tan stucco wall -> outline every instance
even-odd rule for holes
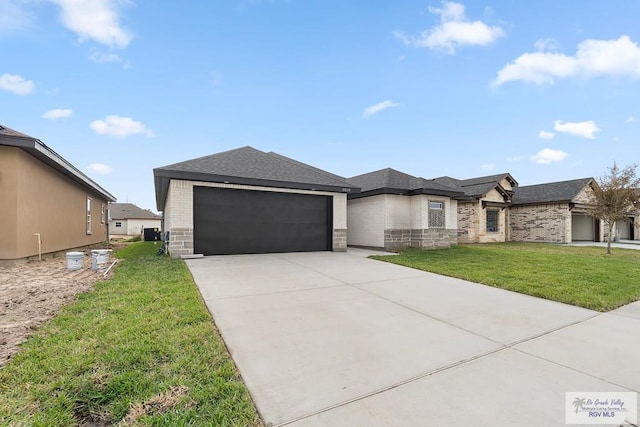
[[[55,252],[106,241],[106,225],[102,221],[101,208],[107,206],[107,200],[85,189],[58,172],[50,168],[18,148],[0,146],[0,259],[18,259],[38,254],[37,238],[32,234],[41,233],[43,253]],[[92,234],[86,234],[86,211],[87,197],[92,198]]]

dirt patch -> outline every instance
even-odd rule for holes
[[[51,258],[40,261],[22,261],[11,264],[0,264],[0,368],[4,365],[10,357],[18,351],[20,343],[24,341],[44,322],[50,319],[59,311],[61,307],[72,301],[78,293],[86,292],[92,289],[95,282],[104,279],[102,272],[95,272],[91,270],[91,257],[85,256],[84,261],[85,268],[74,271],[68,271],[66,257]]]
[[[138,425],[138,420],[142,417],[149,414],[161,414],[173,409],[179,404],[184,404],[187,408],[196,404],[187,397],[189,389],[185,386],[173,386],[166,392],[155,396],[143,403],[136,403],[131,405],[129,413],[122,421],[117,424],[118,427],[126,427]]]

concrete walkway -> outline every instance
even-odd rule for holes
[[[366,254],[321,252],[207,257],[186,262],[266,424],[300,426],[514,426],[565,426],[565,391],[640,391],[640,301],[605,314],[364,258]]]

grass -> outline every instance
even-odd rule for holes
[[[21,349],[0,372],[0,425],[66,426],[81,425],[173,425],[260,426],[261,422],[245,387],[183,261],[155,256],[158,246],[150,242],[133,243],[116,254],[122,258],[111,280],[98,283],[93,291],[79,296],[24,344]]]
[[[493,244],[459,245],[448,249],[432,250],[407,250],[396,256],[375,256],[376,259],[496,287],[600,311],[607,311],[640,299],[640,251],[614,248],[612,255],[606,255],[606,249],[601,247],[577,247],[541,244],[509,243]]]

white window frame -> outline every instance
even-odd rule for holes
[[[91,234],[92,234],[92,200],[89,196],[86,199],[86,234],[90,235]]]
[[[106,207],[104,203],[101,203],[101,224],[105,224],[106,220]]]

